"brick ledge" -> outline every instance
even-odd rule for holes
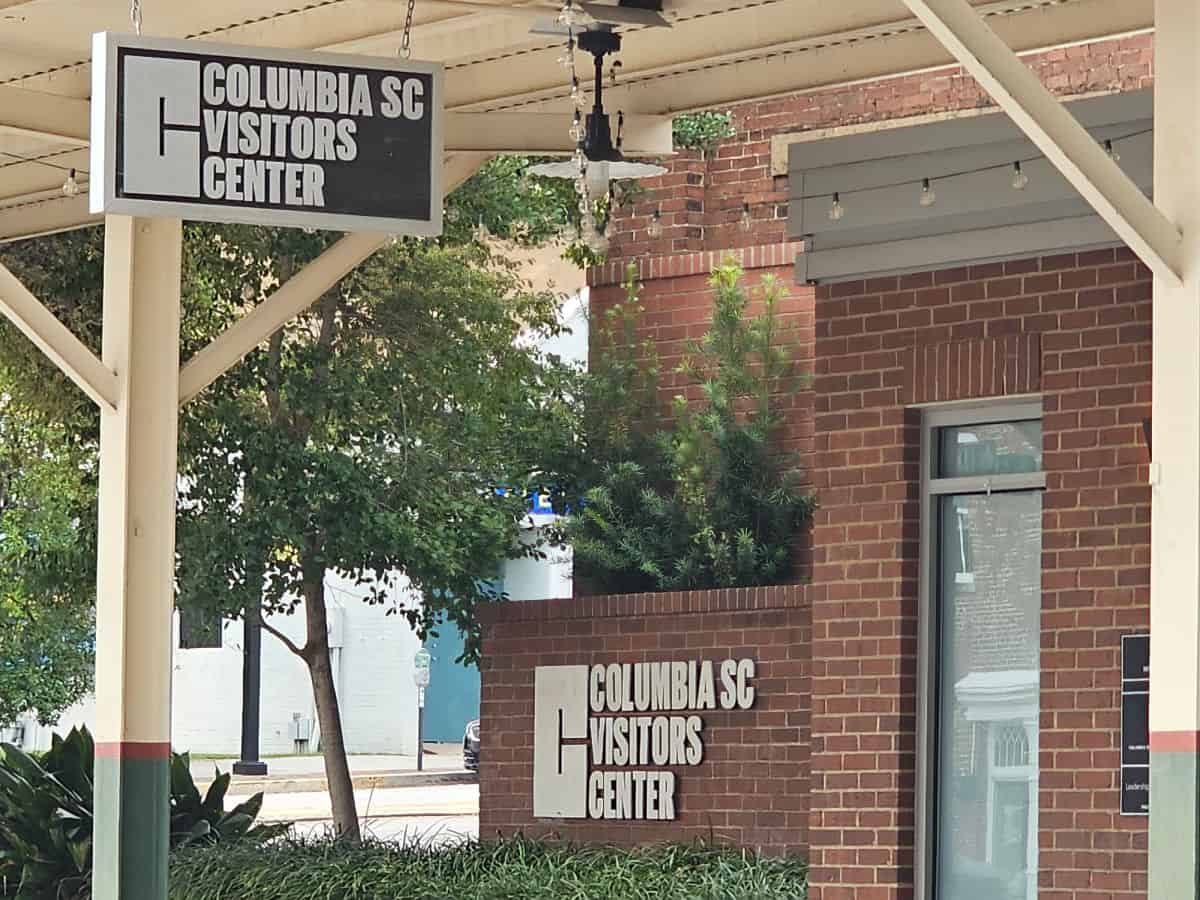
[[[766,610],[803,607],[806,603],[808,586],[804,583],[762,587],[716,589],[695,591],[589,596],[529,601],[512,601],[478,607],[477,615],[482,624],[493,624],[526,621],[667,615]]]
[[[639,280],[643,281],[695,275],[706,275],[728,255],[738,256],[744,269],[749,270],[793,265],[796,256],[804,251],[804,241],[793,241],[719,250],[685,252],[636,259]],[[592,267],[587,272],[587,284],[592,287],[620,284],[625,280],[627,267],[632,260],[627,259]]]

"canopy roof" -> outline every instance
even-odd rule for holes
[[[947,51],[909,13],[902,0],[665,0],[664,15],[672,27],[619,26],[624,38],[619,82],[605,106],[648,117],[716,107],[945,65],[953,61]],[[69,199],[60,190],[68,169],[78,168],[80,182],[86,185],[90,36],[98,31],[130,32],[129,0],[0,0],[0,241],[88,224],[86,192]],[[558,63],[562,39],[529,31],[536,20],[554,20],[554,3],[489,3],[485,0],[417,0],[412,37],[413,58],[446,63],[446,109],[458,114],[447,122],[447,162],[465,171],[488,154],[504,151],[568,152],[568,83]],[[145,34],[263,46],[330,50],[368,55],[394,55],[399,47],[407,8],[405,0],[142,0]],[[994,29],[1014,50],[1026,51],[1146,30],[1153,27],[1153,0],[990,0],[976,4]],[[663,131],[647,118],[631,152],[661,152]]]

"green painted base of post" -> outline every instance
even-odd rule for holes
[[[170,813],[169,807],[170,745],[166,743],[97,743],[94,779],[97,822],[118,823],[116,827],[98,828],[94,837],[93,900],[140,900],[167,896]]]
[[[1200,900],[1200,748],[1200,735],[1190,732],[1156,732],[1151,735],[1151,748],[1149,864],[1149,900]]]

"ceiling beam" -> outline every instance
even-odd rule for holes
[[[965,0],[903,0],[922,21],[1094,209],[1155,274],[1177,284],[1182,270],[1182,235],[1078,121]]]
[[[678,21],[672,29],[634,32],[625,36],[619,84],[605,90],[606,106],[631,113],[663,114],[722,107],[951,65],[956,59],[913,17],[898,17],[894,0],[863,0],[855,3],[855,30],[833,31],[836,4],[822,4],[807,17],[796,16],[791,4],[782,4],[789,16],[781,18],[772,6],[760,12],[712,15],[696,21]],[[1015,49],[1022,52],[1147,30],[1154,26],[1154,0],[1128,0],[1115,8],[1106,0],[1077,0],[1014,12],[1011,0],[976,7],[988,16],[988,23]],[[469,65],[448,72],[448,105],[457,110],[559,109],[567,100],[567,85],[549,50]],[[675,45],[686,41],[686,54]]]
[[[567,154],[576,150],[576,141],[569,136],[570,114],[566,110],[559,112],[515,112],[473,113],[451,112],[446,114],[445,140],[448,151],[485,151],[495,153]],[[674,153],[671,116],[625,116],[622,150],[628,156],[664,156]],[[612,124],[615,133],[617,125],[614,117]]]
[[[88,101],[39,92],[6,85],[0,85],[0,128],[9,129],[27,134],[51,137],[66,143],[86,144],[89,138],[90,124],[90,105]]]

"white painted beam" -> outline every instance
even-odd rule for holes
[[[30,292],[10,270],[0,264],[0,311],[46,355],[48,359],[100,406],[111,411],[115,409],[118,394],[117,377],[48,309]]]
[[[70,143],[85,144],[89,141],[90,123],[90,105],[89,101],[35,91],[7,85],[0,85],[0,128],[31,134],[52,137]]]
[[[569,136],[570,115],[566,112],[558,113],[502,112],[488,113],[448,112],[446,116],[445,140],[448,151],[503,153],[572,153],[576,147],[576,141]],[[671,116],[627,116],[625,118],[623,152],[630,156],[664,156],[674,153]],[[615,133],[617,125],[615,114],[611,123]]]
[[[445,147],[448,152],[527,153],[571,153],[575,148],[575,141],[568,136],[569,117],[564,113],[506,112],[447,112],[445,118]],[[89,126],[89,102],[0,86],[0,127],[65,140],[86,142]],[[629,155],[667,155],[673,152],[670,117],[626,115],[624,151]],[[60,170],[31,163],[34,178],[41,184]],[[27,103],[9,105],[7,101],[12,92],[19,94]],[[53,160],[59,167],[77,163],[73,156],[70,163],[56,156]],[[87,157],[81,157],[80,167],[87,166]],[[0,200],[7,192],[0,185]]]
[[[179,392],[181,405],[193,398],[289,321],[305,310],[348,273],[388,241],[387,234],[358,233],[345,236],[281,286],[274,293],[218,336],[189,360],[180,371]]]
[[[1096,211],[1156,275],[1178,283],[1182,269],[1182,242],[1180,232],[1154,205],[1026,65],[965,0],[903,0],[908,7],[970,73]]]

